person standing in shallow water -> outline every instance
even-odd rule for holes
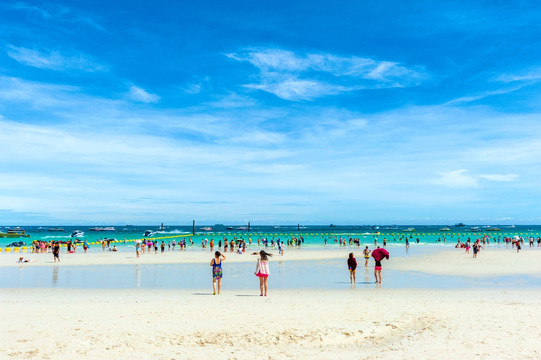
[[[57,242],[55,242],[53,246],[52,251],[54,258],[54,262],[56,263],[58,259],[58,262],[60,262],[59,253],[60,255],[60,253],[60,244],[57,240]]]
[[[218,250],[217,252],[216,250],[214,259],[211,260],[210,266],[212,266],[213,288],[213,295],[216,295],[216,284],[217,282],[218,294],[220,294],[221,288],[221,279],[223,275],[222,264],[222,262],[226,259],[225,255],[221,254]]]
[[[368,246],[367,245],[363,251],[363,255],[365,260],[365,267],[369,266],[368,265],[368,261],[370,257],[370,252],[371,252],[368,248]]]
[[[350,281],[352,285],[356,283],[355,273],[356,271],[357,263],[353,253],[350,253],[347,261],[348,267],[348,269],[350,273]]]
[[[255,252],[251,255],[259,255],[259,259],[258,257],[257,262],[255,274],[259,279],[260,283],[260,296],[267,296],[268,286],[268,277],[270,273],[268,262],[268,257],[272,256],[272,254],[266,253],[263,249],[259,253]]]

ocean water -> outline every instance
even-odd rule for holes
[[[5,249],[8,244],[18,241],[22,241],[29,245],[34,240],[54,240],[65,241],[72,239],[70,235],[74,230],[81,230],[85,233],[83,239],[89,243],[92,251],[99,249],[101,252],[101,247],[97,242],[103,238],[113,238],[118,240],[117,245],[120,251],[132,250],[135,239],[142,239],[145,230],[151,230],[156,232],[151,238],[166,242],[183,238],[192,239],[194,248],[199,247],[203,239],[214,239],[215,243],[225,238],[230,239],[235,238],[247,240],[251,238],[253,243],[257,243],[257,238],[278,239],[283,241],[300,236],[304,239],[302,247],[321,247],[326,243],[327,247],[339,246],[340,239],[358,238],[362,245],[374,245],[375,239],[380,246],[386,238],[388,246],[404,246],[406,236],[411,244],[430,245],[454,246],[459,239],[463,242],[469,238],[473,241],[487,236],[493,241],[507,237],[519,236],[526,237],[532,236],[537,237],[541,236],[541,226],[537,225],[505,226],[497,226],[501,231],[487,231],[489,227],[479,226],[450,227],[451,231],[439,231],[445,226],[308,226],[304,227],[292,226],[251,226],[250,231],[244,230],[227,230],[225,226],[221,225],[210,226],[212,231],[200,231],[201,226],[196,226],[196,234],[192,236],[192,226],[167,226],[161,231],[155,226],[127,226],[115,226],[115,231],[94,232],[89,230],[92,226],[59,226],[65,231],[49,231],[50,227],[34,226],[22,227],[31,236],[26,238],[0,238],[0,249]],[[13,227],[5,226],[0,228],[0,232],[4,232]],[[412,227],[415,231],[405,231]]]

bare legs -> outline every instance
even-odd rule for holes
[[[259,277],[260,285],[260,296],[267,296],[268,284],[268,278],[266,277]]]
[[[375,280],[376,280],[375,282],[377,283],[381,283],[382,279],[381,281],[381,270],[374,270]]]
[[[355,270],[351,271],[350,272],[350,280],[351,284],[355,284],[356,282],[356,277],[355,272],[356,274]]]

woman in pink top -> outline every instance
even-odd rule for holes
[[[268,253],[262,250],[258,253],[255,252],[251,255],[259,255],[259,259],[258,257],[257,262],[255,274],[259,279],[260,283],[260,296],[267,296],[268,284],[268,277],[270,273],[268,262],[268,257],[273,255]]]

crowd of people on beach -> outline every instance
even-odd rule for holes
[[[469,237],[465,242],[461,242],[460,236],[454,248],[461,248],[465,249],[465,252],[469,254],[471,248],[473,253],[473,257],[476,258],[478,253],[480,249],[484,249],[482,245],[486,245],[490,244],[491,240],[490,236],[484,236],[481,238],[477,238],[474,242]],[[522,237],[517,235],[513,237],[501,237],[493,238],[491,242],[499,244],[502,242],[507,246],[509,245],[519,253],[526,240]],[[536,241],[539,248],[541,245],[541,237],[537,237],[537,239],[532,236],[528,238],[528,242],[530,247],[535,247]]]

